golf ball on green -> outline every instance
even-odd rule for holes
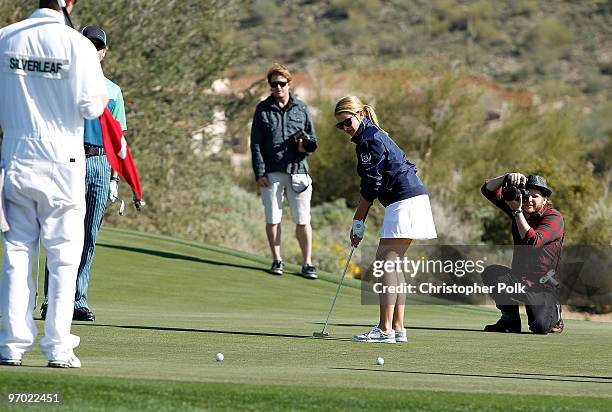
[[[215,356],[216,361],[220,362],[224,360],[224,355],[221,353],[217,353]]]
[[[376,360],[376,365],[383,365],[385,361],[384,360],[382,357],[378,357]]]

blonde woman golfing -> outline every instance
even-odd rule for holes
[[[351,142],[355,144],[358,165],[357,171],[361,179],[359,206],[355,212],[350,237],[353,246],[357,246],[363,238],[365,230],[364,218],[373,201],[378,199],[385,209],[376,260],[395,260],[402,257],[414,239],[433,239],[437,237],[427,192],[417,173],[416,166],[407,160],[405,154],[384,130],[380,126],[374,110],[354,96],[341,98],[336,104],[334,113],[337,121],[336,127],[351,136]],[[353,341],[375,343],[407,342],[407,335],[403,323],[405,294],[392,293],[380,294],[380,314],[379,323],[364,334],[353,337]],[[395,285],[404,281],[402,274],[393,272],[383,275],[382,285]]]

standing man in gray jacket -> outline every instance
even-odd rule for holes
[[[307,106],[290,92],[292,76],[287,68],[279,64],[274,64],[267,74],[267,80],[271,90],[271,95],[257,105],[253,119],[251,133],[251,141],[252,163],[256,181],[259,187],[265,211],[266,232],[273,258],[273,262],[269,273],[282,276],[284,267],[281,255],[281,220],[285,193],[288,199],[293,220],[296,225],[296,234],[303,256],[302,276],[308,279],[317,279],[317,274],[311,260],[312,242],[312,229],[310,223],[310,205],[312,194],[312,181],[308,173],[307,156],[316,150],[317,142],[311,116]]]

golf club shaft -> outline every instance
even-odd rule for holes
[[[351,246],[350,252],[348,256],[346,264],[339,283],[333,299],[332,302],[331,306],[326,319],[322,333],[323,335],[327,332],[326,331],[331,314],[335,305],[336,300],[343,282],[344,278],[350,263],[353,253],[355,249],[355,246]]]
[[[352,245],[351,246],[350,252],[343,272],[338,286],[325,322],[324,327],[319,336],[326,336],[328,323],[341,287],[347,270],[349,266],[352,256],[356,246]],[[365,222],[366,219],[372,204],[370,204],[367,209],[364,216],[363,221]]]
[[[39,239],[37,251],[37,258],[36,279],[36,288],[35,301],[35,305],[34,307],[36,310],[39,293],[39,284],[40,264],[41,243],[40,237]]]
[[[60,7],[61,8],[64,15],[66,24],[70,27],[73,28],[74,28],[74,26],[72,22],[66,7],[66,3],[65,0],[58,0],[57,2]]]

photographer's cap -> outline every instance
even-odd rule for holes
[[[545,197],[549,197],[552,193],[552,190],[548,186],[546,180],[542,176],[536,175],[529,175],[525,186],[527,189],[532,188],[539,190]]]
[[[107,41],[107,36],[105,32],[100,27],[91,25],[83,28],[81,32],[84,36],[93,41],[96,40],[100,41],[105,48],[108,44]]]

